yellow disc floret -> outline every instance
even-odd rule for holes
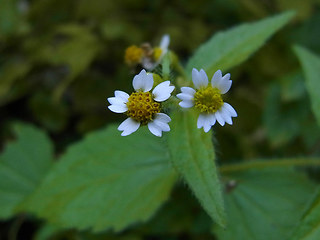
[[[159,47],[155,47],[153,50],[153,59],[154,57],[155,61],[158,61],[160,58],[162,54],[162,49]]]
[[[126,113],[128,116],[144,125],[153,120],[155,114],[160,112],[160,103],[154,101],[150,92],[134,92],[136,93],[132,93],[128,99],[127,105],[128,109]]]
[[[128,65],[132,65],[140,63],[143,55],[143,51],[142,48],[140,48],[134,45],[128,47],[125,52],[125,61]]]
[[[220,109],[222,107],[223,103],[220,90],[219,89],[208,86],[208,87],[197,90],[197,91],[194,95],[194,99],[195,107],[201,111],[199,112],[206,113],[214,113]]]

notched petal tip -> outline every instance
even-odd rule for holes
[[[137,131],[140,126],[140,123],[130,118],[128,118],[122,122],[119,126],[118,129],[120,131],[124,131],[121,134],[121,136],[126,136],[131,134],[136,131]]]
[[[211,80],[211,83],[212,87],[216,87],[218,86],[220,82],[222,77],[222,73],[221,70],[217,70],[214,74]]]
[[[182,101],[178,104],[183,108],[190,108],[194,106],[194,105],[193,101],[189,101],[183,100],[185,101]]]
[[[237,117],[238,116],[236,111],[235,110],[230,104],[225,102],[223,106],[223,108],[224,108],[230,113],[231,117]]]
[[[202,68],[199,72],[198,70],[194,68],[192,71],[192,80],[195,87],[195,88],[200,89],[202,87],[206,87],[208,84],[208,79],[206,74]]]
[[[125,104],[121,105],[123,104],[119,105],[121,104],[112,104],[114,105],[110,105],[108,106],[109,110],[113,111],[111,112],[119,113],[123,113],[127,111],[128,109],[126,105]]]
[[[178,98],[183,101],[186,100],[187,101],[191,101],[193,98],[193,96],[185,93],[180,93],[176,95],[177,97]]]
[[[151,74],[147,74],[147,73],[144,68],[139,74],[134,76],[133,81],[133,88],[136,90],[134,91],[138,91],[142,90],[144,92],[150,91],[152,89],[153,85],[153,75]]]
[[[156,86],[152,92],[152,93],[154,96],[154,100],[160,102],[167,100],[171,95],[175,87],[174,86],[170,86],[170,81],[165,81]]]
[[[225,81],[222,80],[218,83],[217,87],[221,92],[221,94],[225,94],[226,93],[230,90],[232,83],[232,81],[231,80],[227,80]]]
[[[150,122],[149,124],[148,122],[148,128],[152,134],[158,137],[161,137],[162,136],[162,132],[160,128],[160,127],[157,126],[154,122]]]

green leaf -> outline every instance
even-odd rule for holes
[[[226,70],[244,61],[252,54],[262,46],[266,41],[270,37],[287,23],[294,15],[291,11],[253,23],[247,23],[226,31],[217,33],[208,41],[198,48],[187,64],[186,69],[187,74],[191,74],[192,69],[195,68],[199,69],[202,68],[206,71],[209,77],[213,75],[213,73],[219,69]]]
[[[57,234],[59,232],[63,230],[58,227],[53,225],[47,224],[46,224],[40,228],[35,235],[33,239],[36,240],[44,240],[53,239],[53,236]]]
[[[8,144],[6,148],[0,157],[0,207],[0,218],[8,218],[13,216],[16,212],[15,207],[23,201],[26,197],[32,193],[44,177],[51,165],[53,156],[53,148],[49,138],[48,138],[46,134],[39,129],[26,124],[19,123],[14,125],[14,131],[17,137],[17,140]]]
[[[263,110],[263,122],[267,131],[266,130],[266,134],[273,147],[277,147],[282,146],[295,139],[301,132],[304,128],[304,122],[308,117],[310,113],[310,109],[308,106],[308,100],[306,96],[304,98],[302,97],[295,101],[284,101],[285,97],[284,98],[283,93],[281,97],[281,89],[278,83],[270,84],[265,102],[265,106]]]
[[[93,228],[94,231],[100,231],[109,228],[120,230],[131,224],[149,219],[167,198],[176,179],[176,174],[169,162],[169,154],[162,139],[156,137],[149,133],[145,127],[141,129],[136,133],[127,137],[122,137],[114,125],[105,129],[90,134],[82,141],[71,146],[48,175],[44,182],[27,203],[22,207],[51,222],[67,228],[75,227],[79,229]]]
[[[267,168],[258,170],[245,170],[223,176],[226,180],[225,196],[228,225],[226,229],[215,228],[215,232],[219,239],[227,240],[231,239],[244,240],[281,240],[286,239],[291,233],[304,210],[306,201],[311,197],[315,187],[306,177],[304,174],[296,172],[291,168]]]
[[[320,57],[314,54],[308,50],[302,47],[298,46],[294,46],[294,50],[299,59],[300,62],[304,71],[305,76],[306,80],[306,86],[309,93],[311,99],[312,109],[316,117],[318,123],[320,126],[320,94],[319,96],[320,90],[320,83],[319,79],[320,73]]]
[[[18,57],[14,57],[10,59],[7,59],[5,64],[1,66],[0,67],[0,80],[1,78],[0,85],[0,105],[2,105],[3,100],[6,94],[11,90],[12,86],[15,82],[17,80],[24,77],[29,71],[31,68],[31,64],[24,59],[19,59]]]
[[[308,209],[303,216],[301,224],[298,227],[296,231],[292,235],[290,239],[293,240],[318,240],[320,237],[320,190],[319,188],[311,204]]]
[[[210,133],[206,133],[201,129],[197,129],[197,115],[191,111],[185,112],[178,112],[172,116],[172,131],[168,136],[168,140],[172,163],[176,169],[183,177],[210,217],[220,225],[225,226],[225,215],[223,202],[220,184],[215,163],[215,155],[213,150],[213,146]]]

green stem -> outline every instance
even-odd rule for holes
[[[221,166],[219,169],[221,173],[226,173],[244,171],[250,169],[261,169],[271,167],[278,167],[299,166],[320,166],[320,158],[294,158],[296,159],[284,160],[276,160],[254,161],[250,161],[242,163],[232,164]]]

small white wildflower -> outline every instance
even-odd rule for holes
[[[115,91],[115,97],[107,98],[111,105],[107,107],[112,111],[118,113],[124,113],[129,117],[118,126],[118,130],[122,131],[121,136],[127,136],[134,132],[142,125],[147,125],[150,132],[156,136],[161,137],[163,131],[166,132],[171,130],[168,124],[171,120],[169,116],[161,112],[161,103],[169,98],[175,87],[170,85],[170,81],[166,81],[159,84],[153,89],[152,93],[150,92],[154,83],[152,74],[147,74],[145,70],[143,70],[133,78],[133,87],[136,92],[133,92],[130,96],[126,93],[122,91]]]
[[[194,107],[200,111],[200,114],[198,118],[197,125],[198,128],[203,128],[205,132],[208,132],[217,120],[222,127],[225,123],[232,124],[232,117],[237,117],[237,113],[231,105],[225,102],[223,102],[222,95],[228,92],[231,86],[232,82],[230,79],[230,74],[228,73],[222,77],[222,73],[220,70],[216,71],[211,80],[211,84],[209,84],[207,75],[202,68],[199,72],[195,67],[192,71],[192,80],[194,84],[195,88],[187,87],[182,87],[181,90],[182,93],[178,93],[177,97],[182,100],[179,105],[184,108],[189,108]]]
[[[142,66],[146,69],[150,71],[154,69],[157,65],[159,65],[162,60],[164,56],[168,51],[168,49],[170,42],[170,36],[167,34],[166,34],[161,39],[159,47],[157,47],[153,48],[152,56],[147,56],[142,59]]]

